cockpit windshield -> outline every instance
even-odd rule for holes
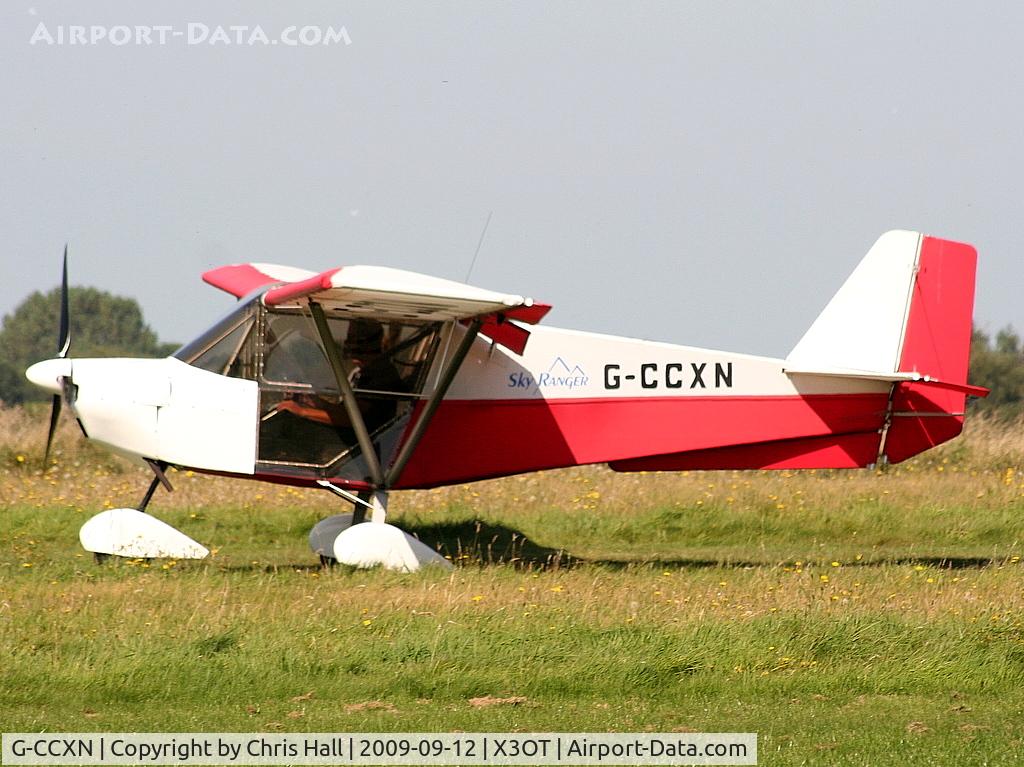
[[[253,347],[252,331],[255,321],[257,304],[249,302],[235,308],[202,334],[176,351],[172,356],[196,367],[222,375],[252,379],[256,376],[253,353],[243,353],[243,347]]]

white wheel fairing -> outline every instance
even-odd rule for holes
[[[87,551],[130,558],[204,559],[209,553],[207,549],[183,533],[158,519],[136,509],[121,508],[103,511],[89,519],[80,529],[80,542]]]
[[[416,571],[427,565],[436,565],[452,570],[452,564],[419,540],[390,524],[379,522],[369,522],[349,527],[340,533],[334,543],[334,558],[344,564],[361,568],[381,566],[387,569],[409,572]]]

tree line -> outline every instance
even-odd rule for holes
[[[991,337],[975,327],[972,335],[969,382],[991,389],[990,393],[986,399],[972,399],[970,405],[972,410],[1002,417],[1014,418],[1024,413],[1024,350],[1019,336],[1009,325]]]

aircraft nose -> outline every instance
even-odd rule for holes
[[[62,390],[60,379],[71,375],[71,360],[64,358],[55,358],[35,363],[26,370],[26,377],[34,384],[45,390],[54,394],[59,394]]]

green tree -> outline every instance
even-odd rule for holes
[[[987,398],[973,401],[972,409],[1012,417],[1024,413],[1024,352],[1020,337],[1008,326],[997,333],[994,341],[984,332],[974,328],[972,337],[969,382],[989,388],[991,392]]]
[[[93,288],[73,287],[69,291],[69,306],[71,325],[71,355],[75,357],[112,357],[116,356],[153,357],[167,356],[177,345],[159,343],[156,335],[146,324],[137,301]],[[25,369],[35,362],[52,357],[57,353],[60,310],[60,290],[55,288],[47,293],[36,292],[27,297],[11,314],[5,316],[0,334],[0,400],[8,404],[49,399],[48,395],[27,381],[24,376]]]

